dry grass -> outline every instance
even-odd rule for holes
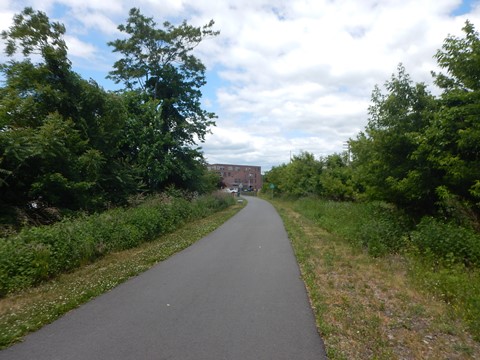
[[[339,238],[323,230],[313,223],[292,210],[287,202],[274,201],[283,219],[297,255],[316,315],[318,327],[326,346],[329,359],[480,359],[480,344],[474,341],[467,331],[465,324],[452,316],[446,304],[434,299],[412,285],[407,275],[408,262],[400,256],[393,256],[375,259]]]

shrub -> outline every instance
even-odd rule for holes
[[[189,199],[160,195],[147,199],[137,207],[124,209],[120,208],[110,210],[104,213],[80,217],[73,220],[64,220],[53,225],[27,228],[12,237],[0,239],[0,296],[37,284],[42,281],[95,260],[109,252],[123,250],[137,246],[143,242],[150,241],[163,234],[173,231],[186,221],[201,218],[232,205],[235,201],[230,196],[218,194]]]
[[[318,225],[331,232],[341,236],[350,241],[352,244],[366,248],[371,255],[378,256],[388,253],[400,251],[405,245],[410,224],[408,217],[394,207],[382,202],[362,203],[328,201],[320,199],[305,198],[307,199],[301,199],[296,202],[296,210],[317,223]]]
[[[425,255],[431,254],[437,259],[443,261],[452,261],[466,264],[464,265],[480,267],[480,235],[473,230],[450,223],[446,223],[431,217],[424,217],[411,234],[412,243]]]
[[[402,212],[391,206],[381,202],[371,203],[365,205],[365,216],[362,220],[356,235],[357,241],[367,248],[370,254],[374,256],[380,256],[389,253],[398,253],[405,247],[409,226],[409,222],[407,217]]]

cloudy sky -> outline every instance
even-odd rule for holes
[[[116,60],[106,42],[121,37],[116,27],[126,20],[130,7],[139,7],[142,13],[154,17],[158,24],[166,20],[177,23],[185,19],[193,25],[200,26],[213,19],[220,36],[206,40],[195,51],[206,65],[208,85],[203,89],[204,108],[218,115],[217,124],[202,146],[208,162],[261,165],[264,170],[288,161],[291,155],[306,151],[322,156],[343,151],[344,143],[364,128],[368,120],[367,109],[374,84],[382,85],[395,71],[398,64],[403,63],[414,81],[431,84],[430,70],[437,70],[433,56],[447,35],[461,35],[461,29],[467,18],[480,30],[480,0],[193,0],[0,0],[0,30],[10,27],[12,16],[27,6],[46,12],[50,19],[64,23],[67,29],[66,39],[74,69],[85,78],[93,78],[106,89],[116,89],[115,85],[104,78]],[[2,53],[0,61],[6,60]]]

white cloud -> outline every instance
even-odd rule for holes
[[[221,82],[215,81],[215,89],[209,88],[208,99],[204,99],[204,105],[218,114],[217,125],[203,146],[207,158],[213,162],[227,162],[254,163],[267,168],[288,160],[290,152],[309,151],[321,155],[342,151],[344,142],[364,128],[367,121],[367,109],[374,84],[382,85],[396,70],[397,65],[402,61],[414,81],[431,82],[430,70],[436,70],[434,55],[448,34],[459,35],[467,17],[480,29],[480,1],[474,1],[470,13],[459,16],[450,15],[463,1],[456,0],[244,0],[240,2],[235,0],[214,1],[208,0],[142,0],[130,1],[108,0],[15,0],[0,3],[0,25],[27,4],[54,13],[60,3],[64,7],[63,18],[67,26],[70,54],[81,61],[82,68],[89,66],[94,69],[113,62],[110,48],[103,47],[105,43],[118,37],[117,25],[124,22],[131,7],[139,7],[145,15],[154,17],[159,25],[168,18],[174,23],[184,19],[199,27],[213,18],[222,35],[203,42],[196,50],[207,66],[216,73]]]
[[[94,60],[96,56],[96,52],[99,50],[95,46],[89,43],[82,41],[77,38],[72,36],[66,35],[65,39],[68,49],[69,55],[72,56],[82,58],[88,60]]]
[[[65,19],[65,23],[69,24],[68,23],[71,18],[77,21],[73,26],[73,30],[78,33],[83,34],[94,31],[98,31],[102,34],[112,36],[118,35],[119,31],[117,29],[119,23],[114,22],[108,15],[100,12],[94,11],[90,9],[75,9],[75,17],[69,16]]]
[[[222,67],[221,76],[232,84],[217,91],[220,110],[219,126],[231,126],[232,122],[243,121],[253,134],[278,135],[277,145],[265,143],[266,149],[286,145],[320,154],[330,151],[342,151],[342,142],[354,136],[366,125],[369,100],[374,85],[385,83],[401,61],[405,64],[414,81],[431,82],[430,71],[435,69],[434,54],[449,33],[458,34],[467,16],[474,22],[479,19],[478,14],[456,17],[449,15],[461,2],[448,0],[442,1],[349,1],[342,1],[293,1],[282,5],[283,19],[278,19],[276,14],[268,8],[252,8],[252,14],[226,12],[221,22],[228,23],[226,37],[217,43],[228,44],[227,48],[220,46],[215,57]],[[311,134],[311,137],[293,137],[299,133]],[[258,161],[267,161],[260,156]]]

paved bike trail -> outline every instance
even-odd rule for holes
[[[295,257],[280,217],[269,203],[257,198],[249,198],[247,206],[215,231],[185,250],[160,263],[148,271],[120,285],[111,291],[68,313],[58,320],[27,336],[23,342],[0,352],[0,359],[74,360],[115,359],[179,359],[183,360],[222,359],[232,360],[265,359],[326,359],[323,343],[317,332],[313,315]]]

